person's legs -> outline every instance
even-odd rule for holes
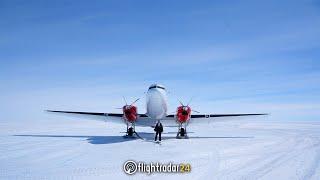
[[[155,138],[155,142],[157,140],[158,132],[156,132]]]
[[[161,131],[159,134],[159,141],[161,141]]]

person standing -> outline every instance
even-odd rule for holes
[[[163,131],[163,127],[160,121],[158,121],[154,129],[154,130],[156,133],[155,137],[155,141],[157,141],[157,138],[159,134],[159,141],[161,141],[161,134]]]

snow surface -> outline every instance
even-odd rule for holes
[[[98,179],[161,179],[219,179],[320,179],[320,122],[275,122],[247,120],[221,122],[189,127],[191,139],[175,139],[176,128],[165,128],[162,145],[158,145],[152,142],[153,136],[153,130],[146,127],[142,128],[138,127],[137,131],[149,141],[126,139],[122,137],[125,126],[123,125],[92,121],[79,121],[57,118],[56,122],[0,123],[0,179]],[[190,163],[193,168],[189,174],[162,174],[156,173],[149,175],[138,173],[132,176],[126,175],[122,169],[123,163],[128,160],[143,161],[147,163],[153,162],[170,163]]]

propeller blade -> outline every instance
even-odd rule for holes
[[[187,104],[188,107],[191,102],[192,102],[193,98],[192,96]]]
[[[184,105],[178,98],[178,100],[181,105],[181,106],[185,106]]]
[[[129,105],[131,106],[136,103],[136,102],[140,100],[140,98],[137,99],[132,103]]]
[[[125,97],[123,96],[122,95],[124,102],[125,100],[126,105],[128,105],[128,104]]]

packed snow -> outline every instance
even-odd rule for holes
[[[188,127],[189,139],[175,139],[177,129],[173,127],[168,127],[164,129],[162,145],[153,143],[154,133],[152,128],[144,127],[137,127],[137,131],[144,139],[123,138],[124,125],[92,121],[63,118],[58,117],[56,121],[30,122],[1,122],[0,127],[0,179],[100,179],[171,179],[291,179],[320,179],[320,122],[288,122],[261,120],[256,120],[252,117],[247,120],[222,121]],[[132,175],[124,174],[123,165],[127,160],[132,160],[145,163],[158,162],[165,164],[170,163],[189,163],[191,167],[191,173],[154,173],[150,175],[139,173]]]

